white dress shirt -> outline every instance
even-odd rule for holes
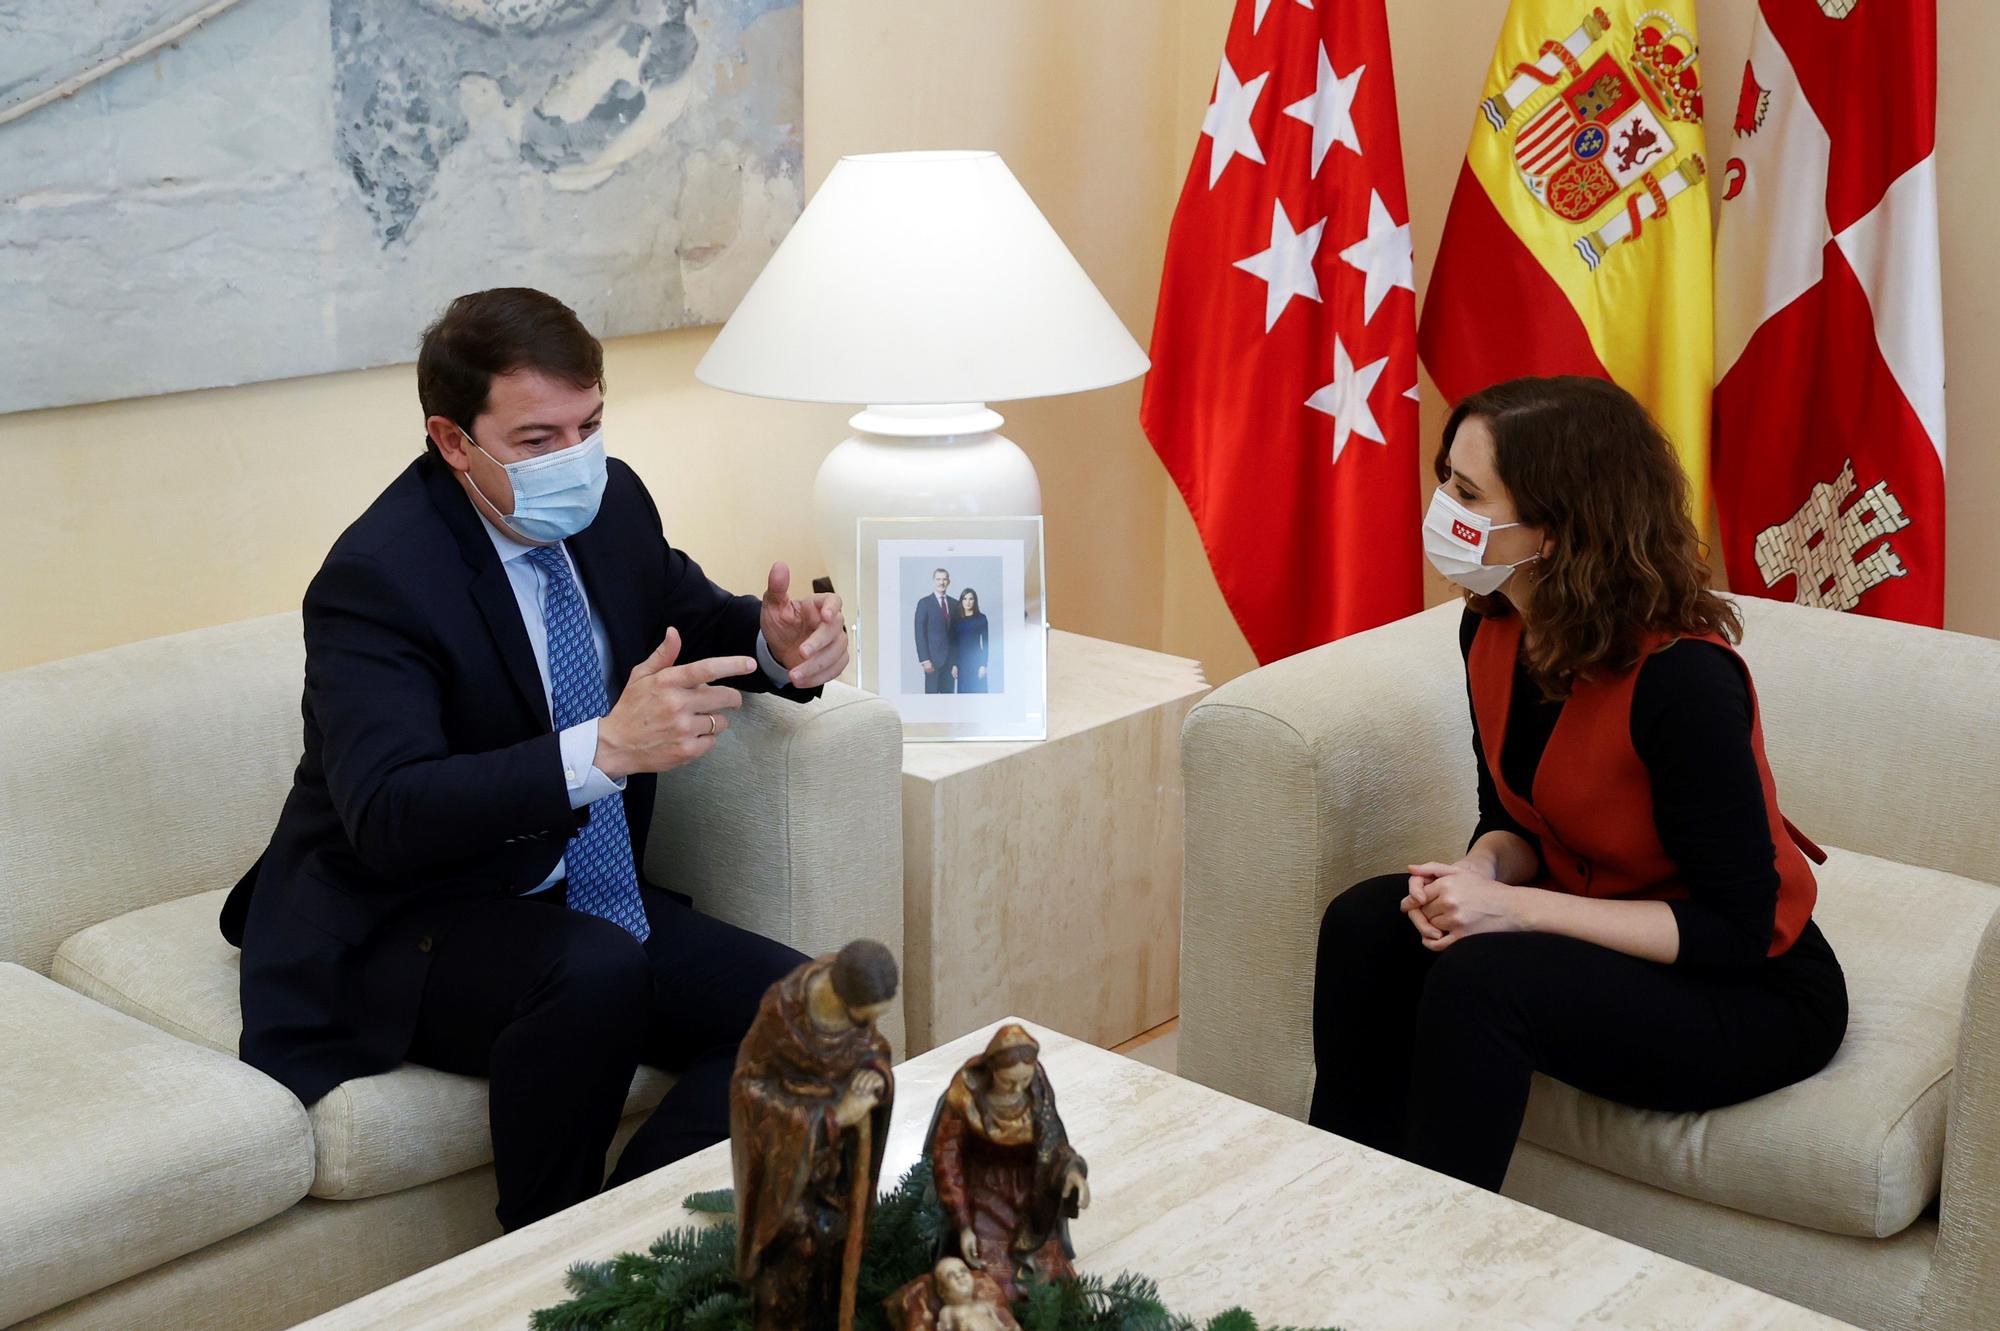
[[[526,557],[533,547],[517,541],[480,513],[480,517],[500,559],[521,614],[543,687],[545,703],[553,717],[554,707],[543,602],[547,579],[540,567]],[[610,778],[593,764],[598,740],[598,718],[592,718],[563,729],[558,742],[570,806],[574,810],[623,791],[627,782]],[[587,615],[595,651],[604,671],[607,701],[615,702],[622,688],[614,676],[607,634],[602,621],[591,606],[579,572],[565,544],[557,542]],[[768,678],[779,687],[789,684],[789,672],[773,658],[761,630],[756,641],[755,655]],[[547,889],[566,875],[566,859],[560,859],[548,877],[528,894]]]

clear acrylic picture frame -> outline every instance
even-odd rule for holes
[[[1047,620],[1043,518],[1038,515],[1013,517],[963,516],[863,518],[857,522],[856,633],[857,678],[861,688],[879,694],[898,708],[907,741],[1033,741],[1047,738]],[[935,572],[940,568],[950,574],[955,607],[972,588],[979,613],[987,615],[985,691],[926,691],[915,641],[918,603],[935,594]]]

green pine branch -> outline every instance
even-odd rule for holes
[[[718,1189],[693,1193],[685,1198],[683,1205],[689,1211],[702,1214],[731,1215],[734,1211],[734,1189]]]
[[[569,1300],[531,1314],[532,1331],[644,1331],[668,1327],[683,1331],[751,1331],[750,1299],[735,1275],[736,1224],[729,1220],[664,1233],[643,1254],[623,1253],[606,1261],[579,1263],[565,1274]],[[1108,1279],[1086,1274],[1075,1280],[1032,1283],[1013,1310],[1024,1331],[1335,1331],[1339,1328],[1264,1328],[1245,1310],[1235,1307],[1201,1323],[1174,1315],[1160,1302],[1156,1282],[1134,1272]],[[863,1249],[856,1312],[857,1331],[890,1331],[883,1302],[897,1289],[930,1270],[945,1220],[930,1195],[930,1161],[923,1160],[880,1200]],[[684,1203],[692,1213],[717,1216],[733,1215],[733,1193],[726,1189],[693,1194]]]

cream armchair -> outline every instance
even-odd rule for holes
[[[200,1325],[244,1331],[288,1326],[497,1235],[484,1081],[412,1066],[343,1084],[307,1111],[288,1092],[237,1060],[239,956],[217,932],[222,897],[267,840],[300,753],[303,650],[297,614],[249,620],[0,675],[0,1151],[0,1323],[41,1329]],[[886,702],[837,685],[807,707],[754,695],[710,756],[661,780],[646,868],[707,911],[814,953],[864,935],[901,950],[900,720]],[[626,1104],[629,1133],[670,1084],[662,1073],[642,1068]],[[883,1024],[900,1047],[901,1011]]]
[[[2000,642],[1746,598],[1746,642],[1782,803],[1794,822],[1828,849],[1817,917],[1846,968],[1852,1009],[1846,1044],[1815,1079],[1749,1103],[1698,1116],[1635,1112],[1539,1077],[1505,1191],[1524,1201],[1868,1328],[1973,1331],[2000,1325],[2000,871]],[[1223,686],[1194,708],[1183,730],[1186,836],[1180,1071],[1194,1080],[1300,1118],[1311,1093],[1310,1015],[1317,926],[1327,901],[1356,881],[1418,861],[1460,854],[1476,818],[1470,727],[1453,603],[1266,667]]]

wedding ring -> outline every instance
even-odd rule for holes
[[[712,737],[716,734],[715,716],[712,712],[708,717],[709,728],[707,736]]]

